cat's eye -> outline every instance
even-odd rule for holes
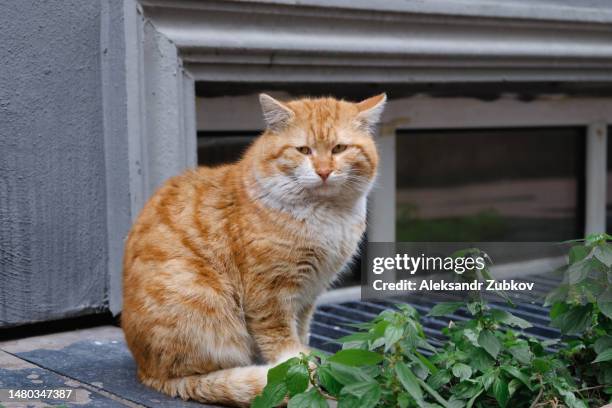
[[[334,146],[332,150],[332,154],[337,154],[343,152],[347,149],[348,146],[344,144],[338,144]]]
[[[310,155],[311,153],[311,149],[309,147],[305,146],[296,147],[296,149],[301,153],[305,155]]]

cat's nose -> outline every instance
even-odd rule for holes
[[[325,168],[324,169],[320,169],[316,171],[317,173],[321,178],[324,182],[328,178],[332,171],[331,169]]]

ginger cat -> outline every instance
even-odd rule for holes
[[[150,199],[134,224],[127,240],[124,259],[124,301],[122,325],[130,349],[138,365],[138,377],[145,384],[172,396],[212,403],[247,407],[265,385],[267,369],[308,349],[307,338],[316,297],[326,289],[354,255],[365,229],[367,195],[375,178],[378,159],[372,132],[387,99],[384,93],[356,104],[331,98],[305,99],[282,103],[263,93],[260,98],[267,129],[250,147],[238,163],[212,168],[199,168],[170,179]]]

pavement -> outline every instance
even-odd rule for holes
[[[10,408],[43,407],[163,407],[174,408],[205,407],[205,405],[169,397],[142,385],[137,380],[135,363],[126,345],[121,329],[112,325],[9,341],[0,343],[0,390],[17,389],[43,390],[58,389],[72,389],[71,401],[46,399],[12,402],[7,402],[6,396],[0,397],[0,407]]]

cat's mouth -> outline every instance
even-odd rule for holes
[[[312,188],[311,190],[314,194],[318,196],[322,196],[326,197],[337,193],[340,186],[336,183],[331,183],[328,181],[325,182],[321,182],[317,185]]]

